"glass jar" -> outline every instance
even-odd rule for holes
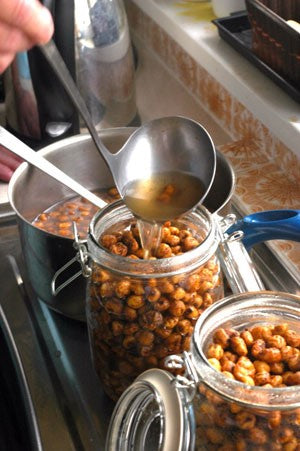
[[[183,242],[186,236],[201,244],[185,252],[170,257],[144,260],[133,256],[134,241],[130,242],[128,237],[136,220],[121,201],[110,205],[99,212],[91,222],[87,245],[90,258],[91,275],[88,282],[87,295],[87,319],[93,362],[106,393],[115,401],[140,373],[152,367],[165,368],[164,359],[171,354],[179,354],[189,349],[192,332],[197,319],[207,307],[224,296],[223,284],[220,269],[219,261],[215,254],[218,244],[218,237],[216,225],[208,211],[202,208],[174,221],[164,228],[163,233],[174,246],[164,244],[165,248],[172,248],[172,253]],[[130,258],[114,254],[98,243],[102,237],[120,236],[126,230],[127,248],[131,250]]]
[[[300,450],[300,297],[283,293],[263,291],[230,296],[214,304],[201,315],[194,329],[190,353],[185,353],[181,356],[170,356],[165,360],[168,367],[185,368],[185,375],[175,377],[164,371],[152,369],[143,373],[121,397],[115,408],[108,433],[107,448],[111,451],[135,449],[160,450],[166,451],[173,450],[250,450]],[[220,359],[218,343],[224,351],[231,339],[231,353],[226,355],[227,359]],[[247,355],[240,340],[242,336],[248,350]],[[213,359],[223,363],[219,369]],[[254,361],[251,366],[247,361],[248,357]],[[142,444],[145,448],[134,448]],[[249,332],[255,341],[251,342]],[[155,441],[155,447],[150,446]]]

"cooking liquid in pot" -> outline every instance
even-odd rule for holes
[[[147,259],[155,255],[161,240],[162,227],[165,221],[179,216],[192,208],[203,193],[203,186],[200,180],[190,175],[172,172],[157,174],[148,180],[135,180],[125,187],[125,203],[135,213],[142,247],[144,253],[143,258]],[[79,196],[70,200],[61,202],[44,211],[33,221],[33,225],[51,233],[65,237],[74,238],[73,231],[73,222],[76,222],[78,234],[82,238],[86,237],[90,221],[96,212],[98,208]],[[109,203],[121,197],[115,187],[105,191],[98,191],[97,195]]]
[[[82,197],[76,196],[76,197],[58,203],[52,206],[40,214],[32,223],[35,226],[43,230],[63,237],[74,238],[73,229],[73,222],[76,223],[78,234],[81,239],[85,239],[87,235],[89,225],[92,218],[98,210],[98,208]],[[117,188],[113,187],[107,190],[99,190],[96,194],[106,202],[110,203],[120,198]]]

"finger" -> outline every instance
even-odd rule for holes
[[[23,162],[23,159],[11,151],[1,145],[0,146],[0,156],[3,155],[7,155],[11,158],[18,162]]]
[[[20,29],[36,44],[42,44],[49,41],[53,33],[54,28],[53,25],[53,21],[50,12],[37,0],[1,0],[0,18],[7,24]]]
[[[33,42],[27,35],[23,33],[23,31],[17,28],[12,27],[0,21],[0,52],[7,54],[14,54],[20,51],[25,50],[33,46]]]
[[[1,162],[0,165],[0,180],[5,181],[3,182],[8,182],[10,179],[14,171],[8,167],[6,166],[2,166]]]
[[[10,154],[3,152],[1,148],[0,155],[0,164],[3,166],[5,166],[13,170],[14,170],[20,165],[22,161],[21,160],[17,160]]]
[[[25,35],[18,29],[14,29],[5,24],[0,23],[0,73],[4,71],[10,64],[14,58],[16,53],[22,51],[29,49],[33,46],[33,42]]]

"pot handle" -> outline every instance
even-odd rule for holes
[[[239,220],[228,229],[226,233],[231,234],[236,231],[241,231],[244,233],[243,242],[244,246],[249,249],[254,245],[260,242],[277,239],[300,241],[300,210],[292,209],[284,209],[282,210],[272,210],[255,213],[244,217],[243,219]]]

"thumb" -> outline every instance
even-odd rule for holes
[[[13,27],[18,28],[26,34],[31,41],[38,44],[42,44],[48,42],[53,34],[54,28],[52,17],[48,9],[41,4],[38,0],[1,0],[1,4],[0,19],[7,24]]]

